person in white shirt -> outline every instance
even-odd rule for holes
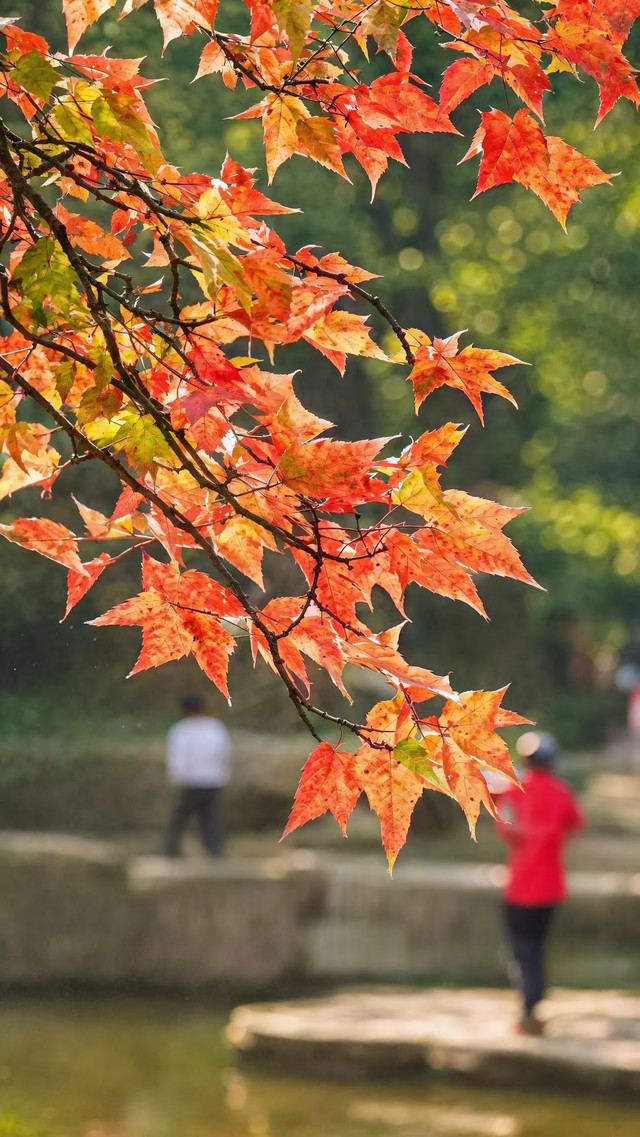
[[[186,695],[181,701],[182,719],[170,728],[167,738],[167,764],[170,780],[179,788],[169,822],[165,843],[165,854],[171,858],[179,855],[181,839],[186,826],[192,816],[197,817],[203,844],[210,856],[219,856],[222,852],[222,833],[220,817],[220,789],[228,783],[230,775],[231,741],[226,727],[217,719],[205,713],[205,703],[201,695]]]

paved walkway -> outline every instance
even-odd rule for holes
[[[615,992],[555,990],[543,1006],[547,1029],[544,1039],[523,1037],[514,1032],[515,1000],[509,991],[387,988],[380,987],[364,991],[350,991],[316,999],[238,1007],[233,1013],[226,1031],[229,1042],[244,1057],[286,1071],[348,1077],[364,1077],[425,1072],[463,1076],[491,1084],[581,1086],[640,1096],[640,998]]]

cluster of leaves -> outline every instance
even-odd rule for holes
[[[140,61],[51,53],[45,40],[5,20],[0,89],[22,116],[0,123],[0,309],[9,327],[0,356],[0,435],[6,456],[0,476],[0,498],[37,484],[47,493],[68,467],[99,460],[118,476],[122,488],[109,517],[79,502],[80,535],[48,517],[20,518],[0,527],[5,537],[68,568],[68,613],[110,565],[142,548],[142,591],[94,623],[141,626],[144,644],[134,672],[191,654],[225,696],[229,660],[240,632],[279,677],[318,744],[304,770],[287,831],[329,809],[343,827],[362,791],[378,815],[390,864],[405,841],[413,806],[426,787],[458,799],[473,829],[482,803],[494,811],[482,769],[513,776],[507,748],[495,731],[524,720],[500,708],[503,692],[455,694],[447,679],[402,659],[398,627],[375,634],[361,618],[376,585],[384,589],[403,617],[406,587],[413,582],[484,612],[472,575],[479,571],[534,583],[502,529],[519,511],[440,486],[441,471],[463,434],[454,423],[424,434],[394,456],[387,438],[348,443],[325,436],[332,426],[300,404],[291,375],[266,370],[261,355],[304,340],[343,372],[349,355],[389,360],[352,302],[367,305],[395,332],[398,348],[390,361],[408,366],[417,409],[432,391],[445,384],[465,392],[482,419],[482,393],[512,397],[493,372],[518,360],[404,327],[367,286],[374,274],[308,246],[292,253],[263,218],[291,212],[257,190],[253,174],[227,156],[218,179],[182,172],[167,163],[145,103]],[[346,177],[345,154],[361,162],[374,188],[390,158],[403,161],[397,135],[419,131],[456,133],[450,114],[480,86],[498,77],[526,104],[514,114],[486,113],[468,153],[481,155],[478,191],[516,180],[542,197],[562,223],[581,190],[608,179],[593,162],[542,129],[542,99],[554,70],[584,71],[600,84],[602,117],[620,96],[638,102],[633,72],[620,50],[638,10],[606,0],[566,0],[532,23],[505,4],[467,0],[248,0],[249,34],[221,32],[217,0],[154,0],[166,41],[198,33],[205,39],[198,76],[219,72],[228,87],[239,81],[261,98],[244,116],[262,118],[269,179],[289,156],[300,153]],[[361,723],[331,714],[313,703],[305,657],[324,668],[347,699],[342,673],[347,664],[376,672],[393,693]],[[462,57],[445,71],[438,103],[412,72],[412,49],[405,27],[421,13]],[[262,588],[264,551],[290,556],[302,575],[302,594],[253,603],[244,581]],[[116,0],[63,0],[72,54],[81,35]],[[356,755],[321,740],[313,724],[314,715],[357,736]],[[372,45],[388,57],[388,71],[366,82],[346,51],[358,52],[364,67]],[[82,542],[123,549],[81,560]],[[184,566],[185,550],[204,556],[208,571]],[[421,705],[437,697],[446,699],[440,715]],[[140,0],[126,0],[121,16],[141,6]]]

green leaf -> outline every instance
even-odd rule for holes
[[[11,77],[15,83],[43,101],[48,101],[52,89],[60,80],[60,74],[45,57],[37,51],[33,51],[21,56],[14,68]]]
[[[437,786],[441,789],[445,788],[432,764],[427,757],[424,745],[413,739],[405,739],[398,743],[394,750],[394,758],[404,766]]]
[[[122,397],[119,391],[112,388],[103,393],[96,387],[91,387],[83,393],[77,413],[77,422],[81,427],[100,419],[110,420],[120,410],[122,403]]]
[[[311,0],[273,0],[272,7],[277,19],[279,28],[287,35],[294,63],[298,59],[311,24],[312,8]]]
[[[140,415],[129,407],[120,418],[125,419],[114,439],[114,445],[123,449],[128,461],[137,473],[146,473],[158,462],[173,465],[174,457],[164,437],[150,416]]]
[[[103,95],[92,102],[92,117],[97,130],[101,135],[109,138],[113,141],[130,145],[143,160],[156,153],[156,149],[139,114],[135,108],[135,100],[129,96],[107,91]]]
[[[105,350],[99,352],[91,351],[92,358],[96,361],[97,366],[93,372],[93,376],[96,388],[101,394],[111,381],[114,374],[114,366],[111,357]]]
[[[377,44],[394,59],[397,52],[397,44],[400,27],[407,14],[394,0],[378,0],[367,13],[362,21],[360,28],[361,32],[372,36]]]
[[[56,368],[55,377],[56,389],[63,403],[65,402],[75,382],[77,367],[76,363],[72,361],[65,361]]]
[[[64,140],[80,142],[92,146],[93,138],[89,124],[78,108],[72,103],[67,104],[59,103],[52,115],[52,120],[56,127],[59,134]]]
[[[68,316],[72,302],[78,295],[75,285],[76,275],[66,256],[53,237],[44,237],[25,252],[13,275],[13,281],[21,285],[25,299],[31,306],[34,316],[46,327],[46,318],[43,306],[46,299],[53,308]]]
[[[202,227],[192,227],[191,245],[202,268],[206,292],[213,300],[222,282],[229,284],[236,292],[239,301],[245,311],[250,312],[252,295],[241,263],[224,242],[219,240],[208,231],[205,223]]]

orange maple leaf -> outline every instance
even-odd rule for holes
[[[459,339],[462,332],[458,332],[443,340],[437,338],[431,343],[420,346],[416,354],[414,366],[409,377],[414,386],[416,411],[432,391],[443,385],[448,385],[463,391],[471,401],[481,421],[484,422],[481,393],[498,394],[517,406],[516,401],[505,386],[492,377],[491,371],[522,362],[516,358],[497,351],[466,346],[462,351],[458,351]]]
[[[549,161],[546,139],[539,125],[531,116],[528,110],[522,108],[512,117],[501,111],[493,110],[481,114],[481,124],[476,133],[469,149],[461,161],[465,161],[479,153],[481,157],[479,175],[475,196],[493,187],[517,180],[526,186],[542,181],[548,173]]]
[[[370,471],[374,459],[388,440],[380,439],[352,443],[326,439],[291,445],[283,454],[278,465],[278,472],[283,482],[297,493],[320,499],[330,498],[334,500],[346,496],[354,503],[376,495],[376,488]],[[381,493],[385,488],[383,483],[379,483]]]
[[[163,31],[165,48],[174,39],[184,34],[189,35],[198,28],[212,30],[218,7],[218,0],[154,0],[156,13]],[[135,7],[139,0],[127,0],[123,14],[127,13],[127,8]]]
[[[64,566],[82,576],[87,574],[79,558],[77,538],[66,526],[45,518],[19,518],[10,524],[0,524],[0,534],[12,542],[34,551]]]
[[[394,746],[411,732],[411,724],[407,722],[397,730],[405,702],[400,694],[393,699],[379,703],[370,711],[367,720],[370,742],[378,745],[364,743],[355,755],[355,773],[358,783],[364,791],[371,807],[379,818],[383,843],[391,872],[398,854],[405,843],[413,810],[424,789],[425,780],[396,760],[393,755]]]
[[[347,823],[362,791],[354,771],[355,762],[354,755],[338,749],[323,741],[312,753],[305,764],[296,793],[294,803],[282,839],[299,827],[321,816],[330,811],[340,826],[345,836]]]
[[[224,587],[204,574],[191,569],[181,575],[178,565],[160,563],[145,554],[143,558],[143,592],[113,608],[90,623],[95,626],[122,625],[143,627],[143,642],[141,652],[130,676],[192,653],[201,668],[228,699],[227,674],[229,657],[235,646],[234,638],[219,621],[225,617],[234,619],[245,614],[243,607]]]
[[[496,73],[494,66],[482,59],[467,58],[457,60],[444,72],[440,92],[440,109],[442,113],[449,114],[472,95],[476,90],[492,81]]]
[[[441,736],[441,744],[438,756],[449,788],[464,810],[473,836],[482,803],[494,817],[495,808],[480,766],[495,771],[519,786],[507,747],[495,731],[506,726],[524,724],[529,721],[520,716],[505,710],[500,705],[507,688],[490,692],[466,692],[460,695],[458,702],[448,701],[440,715],[426,720],[423,725],[429,729],[435,729]]]
[[[637,107],[640,103],[640,95],[635,77],[637,71],[624,56],[617,45],[609,40],[599,29],[561,17],[543,40],[546,50],[559,55],[570,63],[580,67],[597,82],[600,92],[600,107],[596,122],[596,127],[620,98],[626,98]]]
[[[67,604],[61,622],[65,620],[73,608],[87,593],[100,576],[106,567],[113,563],[113,559],[108,554],[103,552],[94,561],[84,562],[83,567],[84,572],[80,573],[74,569],[70,569],[68,573],[67,592]]]
[[[500,111],[494,110],[482,115],[482,122],[463,161],[477,154],[482,155],[476,195],[496,185],[514,181],[533,191],[552,211],[564,228],[570,207],[580,200],[580,190],[600,184],[610,183],[610,175],[605,173],[593,162],[555,136],[545,137],[540,127],[525,109],[520,109],[512,118]]]
[[[442,505],[434,504],[427,519],[427,525],[419,535],[426,548],[432,544],[444,555],[455,557],[459,563],[474,571],[481,571],[493,575],[508,577],[541,588],[524,567],[517,551],[502,531],[503,527],[526,510],[521,507],[508,507],[458,491],[444,491]]]
[[[450,737],[443,741],[440,754],[444,776],[451,792],[461,807],[467,819],[471,835],[475,839],[475,830],[482,803],[495,819],[497,813],[492,798],[480,768],[456,743],[454,739]]]
[[[271,94],[265,99],[263,117],[264,139],[269,184],[271,183],[279,166],[297,151],[297,128],[301,120],[310,116],[302,99],[286,94],[280,95]]]
[[[63,11],[65,16],[70,53],[74,51],[75,47],[87,28],[93,23],[105,12],[115,5],[118,0],[62,0]]]

